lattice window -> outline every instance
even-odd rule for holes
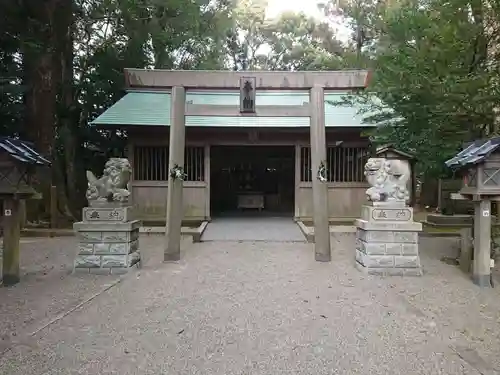
[[[300,150],[300,177],[301,175],[300,181],[308,182],[312,181],[311,158],[311,151],[309,147],[301,147]]]
[[[205,151],[204,147],[186,147],[185,152],[185,169],[187,176],[187,181],[204,181],[205,171],[205,165],[204,161],[205,157]]]
[[[364,171],[364,167],[368,158],[368,154],[369,152],[367,147],[328,147],[327,151],[328,169],[329,180],[337,182],[365,182]]]
[[[168,146],[136,146],[134,149],[134,161],[133,165],[134,173],[134,180],[149,181],[168,181],[168,156],[169,151]]]
[[[500,169],[496,168],[490,168],[485,168],[483,171],[483,182],[484,186],[490,187],[495,186],[495,187],[500,186]]]
[[[327,147],[328,182],[365,182],[364,171],[364,167],[369,155],[369,151],[368,147]],[[301,147],[300,158],[301,172],[301,181],[312,181],[313,173],[311,169],[311,154],[310,147]]]
[[[168,167],[169,151],[167,146],[136,146],[134,149],[134,180],[145,181],[168,181]],[[185,148],[185,171],[187,175],[187,181],[204,181],[205,170],[204,157],[205,159],[204,147],[192,147],[190,146]]]

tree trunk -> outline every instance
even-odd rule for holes
[[[52,36],[54,40],[55,49],[54,60],[54,66],[58,68],[58,89],[60,106],[57,113],[58,121],[58,132],[61,149],[60,155],[54,157],[55,162],[54,180],[58,189],[58,208],[65,216],[74,217],[79,209],[78,204],[78,198],[76,164],[77,130],[78,122],[75,109],[73,83],[73,7],[72,0],[59,0],[59,5],[57,9]]]
[[[29,139],[34,142],[36,150],[53,162],[53,151],[55,135],[54,126],[55,121],[56,91],[53,82],[53,68],[52,53],[50,49],[39,49],[37,50],[27,50],[24,54],[24,63],[25,75],[28,86],[26,94],[26,133]],[[35,187],[43,194],[43,198],[38,208],[38,218],[42,217],[46,219],[49,212],[49,199],[50,187],[52,183],[52,173],[48,173],[45,168],[38,168],[35,173]]]
[[[47,0],[42,2],[38,0],[26,0],[23,5],[29,10],[31,19],[27,28],[26,39],[32,42],[23,44],[23,59],[25,80],[27,84],[27,91],[25,95],[26,111],[26,119],[25,128],[27,136],[34,142],[36,149],[52,162],[52,169],[50,173],[41,168],[36,171],[36,182],[38,190],[43,194],[43,199],[39,207],[39,217],[47,219],[50,212],[50,189],[54,182],[55,170],[58,166],[55,149],[56,130],[57,96],[62,80],[62,74],[72,74],[63,71],[61,58],[59,58],[59,51],[64,51],[66,62],[67,38],[68,32],[61,32],[60,28],[67,30],[72,21],[72,0]],[[60,49],[59,40],[64,40],[64,48]]]

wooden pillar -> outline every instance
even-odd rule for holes
[[[183,181],[181,180],[172,178],[169,172],[168,183],[166,219],[166,233],[164,255],[164,261],[178,261],[180,257],[181,227],[183,216]],[[185,99],[186,97],[185,88],[177,86],[172,88],[171,101],[172,99],[171,112],[171,117],[169,147],[169,171],[176,165],[184,167],[185,139]]]
[[[416,165],[415,161],[411,161],[410,163],[411,171],[411,190],[410,201],[409,203],[410,207],[415,207],[416,203],[416,189],[417,191],[416,184],[416,171],[415,169]]]
[[[295,182],[294,191],[294,220],[299,220],[300,213],[299,206],[299,196],[301,177],[301,145],[297,144],[295,146],[295,163],[294,184]]]
[[[468,274],[470,273],[471,264],[473,247],[472,241],[472,228],[464,228],[460,230],[460,239],[461,237],[460,246],[460,257],[459,264],[462,271]]]
[[[491,233],[491,202],[488,200],[482,200],[478,202],[474,202],[475,206],[474,227],[474,249],[473,272],[473,283],[481,287],[491,287],[490,274],[491,273],[490,266]]]
[[[21,230],[25,228],[26,226],[27,220],[26,201],[27,200],[20,200],[19,205],[20,203],[19,211],[20,209],[20,228]]]
[[[330,241],[328,206],[328,188],[327,183],[320,181],[317,177],[318,169],[322,161],[326,164],[327,155],[326,152],[325,110],[324,105],[324,91],[323,87],[315,85],[310,91],[310,126],[311,148],[312,181],[313,197],[313,221],[314,225],[315,257],[317,261],[327,262],[331,260]]]
[[[130,191],[129,204],[133,206],[134,206],[134,191],[133,187],[134,179],[134,171],[137,166],[136,165],[135,157],[134,152],[134,144],[132,140],[130,138],[130,134],[128,134],[128,137],[126,149],[125,156],[129,161],[132,167],[132,173],[130,174],[130,178],[129,182],[130,186]],[[137,207],[134,208],[137,209]]]
[[[205,159],[204,162],[204,178],[206,185],[206,198],[205,207],[206,211],[205,215],[205,219],[209,221],[211,220],[211,179],[210,181],[211,173],[211,164],[210,149],[211,151],[210,145],[205,145],[204,150]]]
[[[19,199],[9,198],[4,201],[4,229],[3,252],[3,267],[2,271],[3,285],[6,286],[14,285],[20,281],[20,203]]]
[[[441,210],[443,209],[442,204],[442,180],[440,179],[438,179],[438,184],[437,189],[438,193],[437,200],[437,207],[440,211]]]
[[[58,211],[57,192],[57,187],[55,186],[51,186],[50,189],[50,228],[53,229],[57,228]]]

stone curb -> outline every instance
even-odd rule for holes
[[[451,238],[460,238],[460,232],[427,232],[423,231],[419,233],[419,237],[424,238],[434,238],[438,237]],[[308,227],[301,221],[296,222],[306,239],[310,243],[314,243],[314,228]],[[330,234],[338,233],[345,234],[354,234],[356,231],[354,226],[334,226],[330,225]],[[337,230],[341,228],[343,230]]]
[[[301,231],[305,238],[308,243],[313,243],[314,241],[314,232],[306,226],[305,225],[302,221],[297,221],[296,223],[299,227],[300,231]]]
[[[56,229],[34,228],[26,228],[21,231],[21,237],[68,237],[75,236],[75,232],[71,229]],[[204,220],[198,228],[194,228],[182,227],[182,235],[191,235],[193,238],[193,242],[201,242],[201,237],[206,228],[209,222]],[[152,234],[150,235],[165,234],[165,227],[141,227],[139,232],[143,234]]]
[[[181,227],[181,235],[191,235],[194,242],[201,242],[201,238],[208,224],[208,221],[203,221],[197,228]],[[139,230],[140,233],[151,235],[165,234],[165,227],[141,227]]]

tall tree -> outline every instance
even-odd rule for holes
[[[314,70],[338,68],[341,64],[344,49],[336,38],[334,30],[326,23],[317,20],[302,13],[285,12],[275,19],[268,22],[262,30],[263,39],[267,48],[255,57],[262,69],[276,70]]]
[[[58,87],[62,82],[61,76],[62,72],[61,61],[58,55],[59,42],[57,32],[57,25],[68,22],[60,17],[66,8],[71,6],[71,0],[50,0],[43,2],[26,0],[18,2],[18,11],[26,16],[26,22],[23,29],[19,30],[19,39],[21,43],[19,49],[22,56],[24,84],[26,88],[25,99],[25,116],[24,133],[35,145],[38,150],[53,162],[53,174],[38,169],[36,175],[38,184],[38,188],[45,198],[50,196],[50,188],[54,183],[53,175],[58,166],[55,162],[55,148]],[[49,212],[49,200],[45,199],[41,204],[42,211]],[[71,16],[71,11],[67,14]]]
[[[414,151],[420,156],[420,165],[423,171],[434,176],[443,172],[445,160],[455,153],[463,142],[484,134],[494,121],[493,108],[498,96],[491,84],[498,72],[489,69],[485,55],[484,25],[479,14],[471,17],[472,3],[466,4],[460,0],[453,0],[449,2],[429,1],[424,7],[419,1],[407,2],[405,7],[389,9],[384,14],[384,27],[374,63],[374,78],[369,93],[380,99],[372,108],[377,110],[376,114],[368,117],[368,121],[380,123],[374,139],[379,142],[390,142]]]
[[[84,204],[85,169],[102,165],[105,158],[124,148],[123,132],[103,131],[88,126],[89,122],[123,95],[123,68],[128,67],[150,67],[196,69],[221,67],[225,62],[220,53],[225,41],[225,30],[230,26],[229,19],[232,9],[232,2],[224,0],[194,0],[189,2],[164,0],[7,0],[0,3],[0,117],[3,134],[12,135],[19,134],[34,141],[37,148],[53,160],[52,173],[41,173],[37,176],[45,199],[41,208],[48,207],[48,186],[56,184],[60,193],[61,212],[67,216],[78,216],[80,207]]]
[[[227,35],[226,48],[228,59],[228,68],[235,70],[254,70],[258,69],[277,70],[299,70],[332,69],[342,66],[342,57],[344,50],[335,36],[335,32],[328,23],[319,21],[302,13],[286,12],[279,15],[273,19],[266,18],[266,11],[267,1],[261,0],[246,0],[240,2],[233,15],[233,27],[229,29]]]
[[[258,61],[257,54],[260,48],[264,45],[263,30],[267,22],[265,14],[268,4],[268,0],[240,0],[231,15],[231,27],[226,30],[226,42],[225,44],[229,68],[233,70],[253,70],[258,68]]]
[[[383,36],[385,33],[385,15],[389,12],[405,6],[407,0],[389,0],[385,1],[373,0],[328,0],[319,4],[330,24],[339,26],[344,29],[350,30],[350,32],[343,58],[345,68],[373,68],[372,64],[376,53],[383,47]]]

